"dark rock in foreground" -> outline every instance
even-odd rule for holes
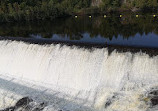
[[[149,95],[151,99],[151,105],[153,106],[158,105],[158,90],[155,90],[151,92],[150,91]]]
[[[3,110],[0,110],[1,111],[42,111],[46,105],[47,104],[43,103],[38,104],[34,102],[33,101],[32,99],[28,97],[25,97],[21,99],[15,104],[15,106],[10,107]]]

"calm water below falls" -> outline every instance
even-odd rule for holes
[[[7,111],[12,109],[14,111],[94,111],[158,111],[158,34],[157,18],[150,16],[136,18],[132,16],[119,18],[115,16],[106,18],[100,17],[91,17],[93,18],[84,17],[60,19],[51,22],[33,23],[29,23],[13,24],[15,23],[4,24],[0,26],[0,88],[0,111]]]

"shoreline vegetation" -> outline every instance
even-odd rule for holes
[[[51,20],[55,18],[75,15],[102,14],[118,12],[146,12],[144,11],[151,12],[157,12],[158,5],[158,1],[156,0],[1,0],[0,3],[0,22],[6,22],[25,21],[44,20]]]

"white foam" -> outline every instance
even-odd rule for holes
[[[120,111],[143,111],[147,110],[149,106],[139,99],[149,89],[158,85],[158,56],[150,57],[146,54],[139,53],[133,54],[129,52],[123,53],[119,53],[114,51],[108,56],[108,49],[106,48],[99,49],[95,48],[91,51],[83,48],[78,48],[74,46],[67,46],[65,45],[61,47],[60,45],[45,45],[29,44],[21,42],[13,41],[5,41],[1,40],[0,43],[0,70],[1,78],[0,83],[4,83],[6,81],[5,85],[0,86],[0,91],[1,95],[4,90],[9,93],[6,95],[11,95],[14,93],[13,97],[19,98],[25,96],[30,96],[34,98],[38,101],[48,101],[49,105],[56,109],[60,108],[61,109],[76,111],[81,110],[97,110]],[[115,94],[115,98],[110,106],[105,109],[105,103]],[[14,89],[5,88],[1,86],[8,86],[9,83],[14,83]],[[5,99],[8,101],[8,107],[10,104],[10,100]],[[0,108],[6,107],[6,105],[1,105]],[[21,85],[19,89],[15,85]],[[3,104],[3,101],[0,101],[0,104]],[[52,99],[47,99],[50,97]],[[14,78],[14,80],[10,79]],[[40,92],[45,91],[42,93]]]

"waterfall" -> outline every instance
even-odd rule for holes
[[[150,104],[147,96],[150,91],[156,89],[158,85],[158,56],[151,57],[147,54],[140,52],[136,53],[126,52],[121,53],[116,50],[109,54],[108,52],[108,48],[95,48],[89,49],[81,48],[74,46],[70,46],[57,44],[45,45],[32,44],[19,41],[0,40],[0,45],[0,108],[3,109],[15,105],[17,101],[21,98],[25,97],[29,97],[36,101],[36,105],[43,102],[47,104],[43,110],[46,111],[59,111],[57,110],[70,111],[143,111],[150,110]]]

